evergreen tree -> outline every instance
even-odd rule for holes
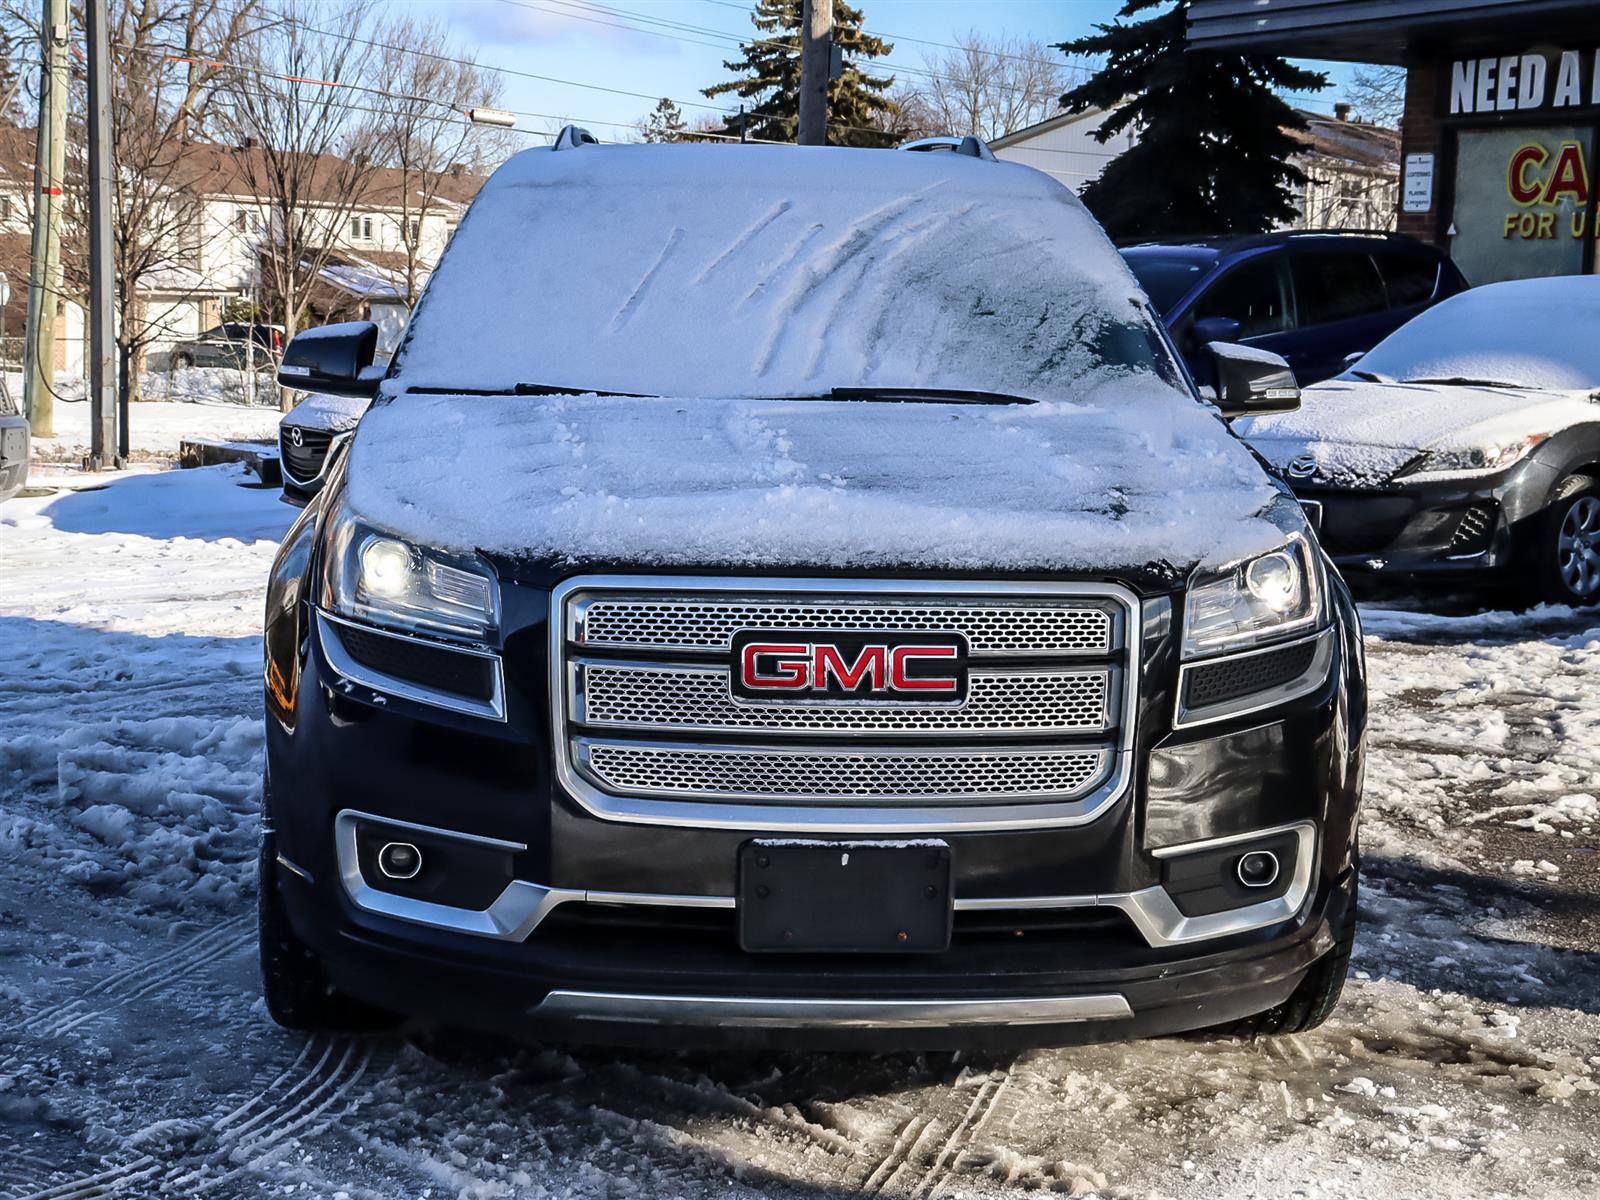
[[[792,142],[797,137],[803,0],[758,0],[750,19],[760,34],[742,46],[742,58],[723,65],[741,77],[703,90],[708,98],[731,93],[755,103],[747,109],[745,133],[752,139]],[[894,143],[894,136],[878,127],[897,107],[888,95],[894,77],[873,76],[862,71],[855,62],[887,55],[894,47],[862,30],[863,12],[839,0],[833,0],[833,41],[843,49],[847,59],[840,78],[830,82],[828,90],[828,143],[837,145],[886,146]],[[740,131],[738,117],[729,118],[725,131],[736,136]]]
[[[1058,48],[1070,55],[1104,56],[1107,64],[1091,79],[1061,96],[1061,106],[1074,114],[1091,108],[1116,109],[1095,135],[1102,144],[1131,126],[1138,132],[1138,143],[1109,162],[1100,176],[1083,188],[1082,199],[1114,238],[1265,231],[1295,218],[1292,185],[1304,183],[1304,175],[1286,160],[1298,147],[1287,131],[1307,128],[1303,118],[1273,90],[1312,91],[1328,86],[1326,75],[1294,67],[1281,58],[1259,54],[1220,54],[1186,49],[1189,0],[1177,0],[1170,10],[1133,23],[1122,20],[1172,0],[1125,0],[1117,21]]]
[[[670,143],[682,140],[687,128],[682,112],[670,98],[663,97],[640,125],[640,135],[646,143]]]

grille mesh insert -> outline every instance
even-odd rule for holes
[[[764,629],[893,632],[953,632],[965,635],[974,654],[1106,654],[1112,650],[1113,623],[1109,611],[1082,602],[1062,601],[1034,605],[1010,604],[887,604],[722,600],[709,598],[688,600],[619,598],[591,600],[586,609],[581,640],[585,646],[625,648],[656,647],[714,651],[730,649],[733,635],[741,630]]]
[[[1102,778],[1110,755],[1103,746],[1002,754],[977,750],[940,754],[895,749],[836,754],[800,749],[782,750],[592,743],[587,747],[591,771],[605,787],[624,793],[665,795],[690,794],[703,798],[729,800],[794,797],[817,803],[917,801],[926,798],[952,798],[978,801],[1016,797],[1069,799],[1088,790]]]
[[[758,730],[803,732],[900,733],[1020,732],[1029,733],[1099,733],[1108,727],[1110,671],[1034,671],[1000,674],[972,673],[967,703],[960,707],[844,704],[822,705],[738,704],[731,699],[726,671],[679,667],[589,664],[581,668],[586,724],[614,727],[724,731]]]

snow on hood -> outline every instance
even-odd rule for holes
[[[403,395],[375,406],[364,419],[349,468],[349,502],[361,517],[418,543],[463,551],[475,549],[566,563],[698,566],[1096,570],[1162,564],[1183,572],[1202,560],[1221,565],[1281,545],[1284,532],[1259,515],[1279,494],[1247,450],[1203,406],[1156,381],[1135,378],[1101,386],[1078,401],[997,406],[791,400]]]
[[[794,396],[824,394],[832,387],[877,385],[1003,391],[1038,399],[1073,399],[1088,376],[1111,364],[1148,368],[1166,357],[1136,281],[1080,201],[1047,175],[1021,165],[961,156],[822,147],[589,146],[575,152],[525,151],[503,165],[479,193],[433,275],[413,319],[387,390],[501,391],[522,384],[665,396]]]
[[[1587,392],[1559,392],[1457,385],[1368,382],[1343,377],[1306,388],[1299,411],[1238,419],[1233,428],[1275,466],[1282,468],[1300,457],[1315,460],[1317,479],[1355,486],[1381,485],[1425,450],[1465,450],[1505,446],[1534,433],[1550,434],[1580,422],[1600,420],[1600,407],[1589,401]]]
[[[283,418],[283,422],[313,429],[324,429],[336,432],[355,426],[371,402],[368,398],[312,394],[300,403]]]

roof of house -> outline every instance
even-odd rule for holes
[[[360,174],[361,187],[360,203],[369,206],[395,208],[420,206],[432,191],[432,203],[446,207],[466,207],[487,178],[461,169],[437,173],[405,172],[393,167],[379,167],[358,173],[349,161],[334,155],[313,156],[309,190],[313,194],[330,193],[349,186],[353,174]],[[178,166],[176,181],[202,194],[244,197],[257,196],[273,175],[269,155],[258,146],[233,147],[214,143],[191,143],[186,146]],[[403,204],[408,188],[411,192],[409,205]]]
[[[1300,115],[1308,122],[1305,130],[1286,130],[1289,136],[1301,145],[1304,153],[1342,160],[1351,164],[1376,170],[1398,170],[1401,138],[1398,130],[1364,122],[1334,118],[1302,111]]]

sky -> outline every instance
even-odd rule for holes
[[[748,0],[387,0],[391,10],[405,6],[419,16],[433,16],[448,27],[455,49],[469,49],[482,66],[524,73],[503,75],[503,108],[518,111],[519,128],[545,133],[571,121],[590,128],[602,141],[624,137],[661,96],[671,97],[689,117],[726,108],[726,96],[710,102],[700,94],[702,88],[733,77],[721,64],[737,56],[737,40],[752,35]],[[1091,31],[1093,24],[1112,20],[1122,0],[854,0],[865,15],[865,27],[895,44],[891,55],[874,63],[874,70],[926,69],[927,59],[958,34],[972,30],[985,38],[1024,37],[1055,44]],[[1335,73],[1335,86],[1305,104],[1314,111],[1330,112],[1334,95],[1349,69],[1337,64],[1316,64]],[[541,144],[544,138],[516,138],[519,143]]]

